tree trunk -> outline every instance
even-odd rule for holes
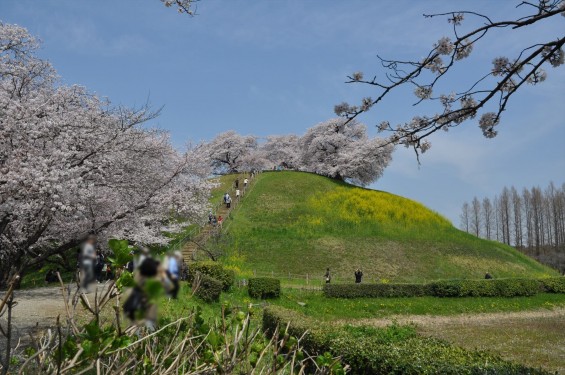
[[[21,276],[15,283],[15,287],[19,288],[23,274],[23,269],[22,265],[20,261],[16,262],[6,262],[0,265],[0,290],[6,290],[11,280],[17,275]]]

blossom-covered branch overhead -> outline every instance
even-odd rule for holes
[[[530,8],[529,14],[515,19],[496,21],[485,15],[470,11],[461,11],[437,14],[423,15],[428,18],[445,17],[452,26],[452,37],[441,37],[433,46],[425,58],[411,61],[390,60],[379,57],[381,64],[384,69],[385,79],[367,78],[361,71],[348,76],[348,83],[369,85],[376,90],[376,96],[363,98],[359,104],[353,105],[345,102],[334,106],[335,113],[349,121],[368,111],[381,102],[393,92],[405,86],[412,86],[416,100],[414,106],[426,101],[439,103],[439,109],[436,113],[416,116],[407,122],[394,125],[385,120],[378,125],[379,132],[389,132],[388,143],[413,147],[417,154],[427,151],[431,145],[427,138],[438,130],[448,130],[466,121],[478,118],[478,124],[484,136],[488,138],[494,138],[498,132],[497,128],[510,99],[524,84],[535,85],[544,81],[548,77],[545,68],[556,68],[563,65],[565,37],[563,27],[548,35],[546,40],[522,46],[521,51],[514,56],[495,56],[492,61],[492,65],[468,87],[456,89],[449,93],[436,93],[439,83],[450,79],[450,73],[460,61],[470,57],[475,46],[489,33],[500,33],[501,29],[525,29],[565,15],[565,0],[540,0],[534,4],[526,1],[519,3],[518,8]],[[467,32],[461,32],[462,22],[477,22],[476,27]]]

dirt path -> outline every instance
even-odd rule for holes
[[[40,330],[55,326],[58,315],[64,320],[66,315],[61,286],[56,287],[48,287],[20,290],[14,291],[14,299],[17,303],[12,312],[13,330],[13,336],[15,343],[19,337],[27,342],[28,335],[37,329]],[[86,294],[90,301],[94,300],[94,292]],[[0,318],[1,325],[6,324],[6,316],[5,315]],[[105,287],[99,284],[98,288],[99,292]],[[72,296],[75,290],[73,289],[71,295]]]

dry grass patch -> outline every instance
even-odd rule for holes
[[[415,324],[421,334],[444,339],[456,345],[469,349],[487,350],[496,353],[509,360],[535,367],[540,367],[560,373],[565,373],[565,308],[561,307],[551,310],[546,309],[541,310],[499,313],[468,314],[455,316],[398,316],[385,319],[366,319],[356,320],[355,324],[383,327],[395,321],[401,324]]]

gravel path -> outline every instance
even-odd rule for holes
[[[14,291],[14,300],[18,304],[12,309],[13,333],[14,343],[17,343],[18,338],[21,338],[23,342],[29,341],[28,334],[37,330],[41,330],[55,326],[58,315],[64,320],[66,315],[62,291],[60,286],[48,287],[20,290]],[[4,326],[6,322],[5,314],[0,319],[0,323]],[[93,292],[87,295],[90,301],[93,301],[95,293]],[[99,292],[103,289],[103,285],[99,285]],[[0,341],[0,347],[3,347],[2,339]],[[73,288],[72,295],[76,291]]]

